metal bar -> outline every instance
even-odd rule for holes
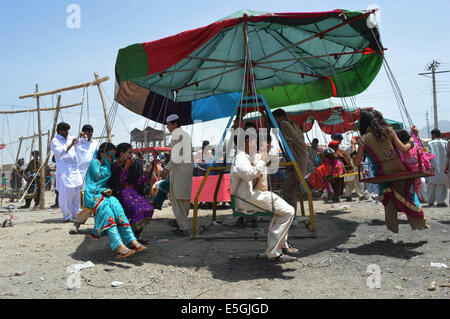
[[[303,192],[300,186],[301,185],[298,185],[298,189],[300,197],[301,214],[303,216],[305,216],[304,201],[303,196]]]
[[[319,37],[323,37],[325,34],[330,32],[336,29],[353,22],[365,17],[377,11],[379,9],[374,9],[367,12],[348,20],[341,23],[324,31],[319,32],[312,36],[295,43],[289,46],[279,50],[262,58],[255,62],[257,62],[257,63],[275,55],[290,49],[301,44],[316,38]]]
[[[217,59],[213,59],[200,57],[189,56],[186,58],[201,60],[201,61],[212,62],[217,62],[226,63],[231,63],[237,65],[241,65],[241,62],[235,61],[229,61]]]
[[[311,191],[304,178],[289,147],[278,125],[263,96],[261,94],[260,98],[264,101],[264,105],[266,109],[266,112],[274,126],[277,130],[274,134],[279,136],[281,140],[283,145],[288,153],[289,157],[291,158],[291,162],[295,169],[299,177],[301,182],[305,188],[308,196],[309,209],[309,213],[311,228],[312,232],[315,233],[315,218],[313,206],[312,195]]]
[[[281,62],[290,62],[294,61],[311,59],[318,58],[333,56],[339,56],[343,55],[352,54],[364,53],[366,51],[364,50],[358,50],[356,51],[348,52],[334,53],[322,55],[312,56],[303,57],[288,59],[274,60],[270,61],[256,62],[255,65],[260,64],[280,63]],[[383,48],[383,50],[387,50],[387,48]],[[376,53],[378,51],[372,50]]]
[[[222,172],[219,176],[215,191],[214,195],[213,206],[213,221],[217,220],[216,219],[217,203],[217,197],[223,177],[224,173]]]
[[[208,77],[204,79],[202,79],[190,84],[186,84],[186,85],[175,90],[177,93],[178,91],[194,85],[198,85],[201,82],[206,81],[219,76],[235,71],[242,68],[241,66],[238,67],[221,73]]]
[[[323,76],[306,73],[301,72],[297,72],[288,70],[274,68],[272,67],[268,67],[259,65],[255,65],[255,68],[260,68],[272,70],[276,71],[280,71],[290,73],[304,76],[308,76],[318,78],[328,78],[325,76]]]
[[[194,200],[194,211],[192,225],[192,237],[195,238],[196,236],[197,230],[198,210],[199,202],[198,204],[198,199],[204,186],[206,182],[206,180],[210,173],[212,167],[208,167],[208,168],[203,179],[201,184],[197,192],[196,196]]]
[[[229,66],[220,66],[212,67],[198,68],[188,69],[172,70],[164,71],[160,73],[160,76],[163,76],[164,74],[181,72],[200,71],[204,70],[219,69],[235,67],[237,65],[231,65]]]

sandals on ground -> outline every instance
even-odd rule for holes
[[[130,249],[128,248],[126,248],[119,251],[117,251],[116,256],[119,259],[121,259],[129,257],[133,255],[138,251]]]
[[[133,247],[130,248],[136,252],[136,253],[141,252],[147,250],[147,248],[140,243],[138,241],[138,244]]]
[[[282,254],[276,257],[272,257],[268,258],[269,261],[274,262],[292,262],[297,261],[297,258],[295,257],[284,254]]]
[[[291,256],[296,256],[300,255],[300,251],[297,248],[291,247],[287,248],[283,248],[282,250],[283,254]]]

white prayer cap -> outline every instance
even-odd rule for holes
[[[176,114],[172,114],[168,116],[166,120],[166,122],[172,122],[179,119],[179,116]]]

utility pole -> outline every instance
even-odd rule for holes
[[[435,75],[438,73],[443,73],[450,72],[450,70],[442,71],[436,71],[440,64],[440,62],[433,60],[434,61],[427,66],[427,70],[432,72],[419,73],[418,75],[427,75],[431,74],[432,76],[433,95],[433,99],[434,119],[434,128],[438,129],[438,120],[437,103],[436,84]]]
[[[430,135],[430,127],[428,114],[429,114],[427,110],[426,112],[426,116],[427,132],[427,136],[429,139]]]

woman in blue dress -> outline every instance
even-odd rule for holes
[[[110,247],[116,254],[119,259],[128,257],[138,252],[146,250],[144,246],[138,242],[132,231],[130,224],[118,199],[113,196],[108,184],[112,173],[111,166],[114,161],[116,152],[116,148],[113,144],[106,142],[101,145],[94,155],[94,159],[91,162],[86,175],[86,186],[84,194],[84,206],[92,210],[95,217],[95,221],[94,228],[91,233],[91,237],[98,238],[107,234],[110,240]]]

